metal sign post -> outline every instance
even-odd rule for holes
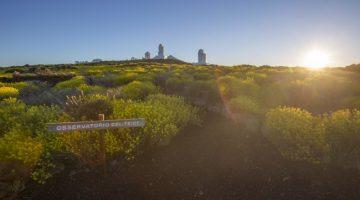
[[[106,172],[106,157],[105,140],[105,130],[103,129],[98,132],[100,132],[99,139],[100,152],[102,165],[103,169],[103,174],[105,177],[107,173]],[[101,121],[105,121],[105,115],[103,114],[99,114],[98,116],[98,120]]]

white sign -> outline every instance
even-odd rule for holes
[[[139,119],[135,119],[113,120],[95,121],[75,122],[53,123],[48,123],[47,126],[49,131],[56,132],[62,132],[75,131],[86,130],[107,129],[121,128],[132,127],[141,127],[145,125],[145,120],[141,118]]]

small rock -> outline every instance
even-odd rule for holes
[[[200,197],[201,196],[205,194],[204,193],[201,189],[199,192]]]
[[[289,180],[291,178],[289,177],[285,177],[281,180],[284,182]]]

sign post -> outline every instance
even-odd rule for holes
[[[106,157],[105,138],[105,134],[107,129],[125,128],[140,127],[145,126],[145,119],[141,118],[133,119],[111,120],[105,120],[105,114],[98,114],[98,121],[85,121],[75,122],[53,123],[48,123],[47,125],[48,131],[53,132],[69,132],[74,131],[95,130],[99,130],[100,133],[99,138],[99,147],[102,165],[103,165],[103,170],[104,176],[106,173]]]
[[[100,131],[99,139],[99,143],[101,159],[103,170],[103,175],[106,175],[106,157],[105,140],[105,136],[106,130],[100,130],[99,133]],[[105,115],[103,114],[99,114],[98,116],[98,120],[101,121],[105,121]]]

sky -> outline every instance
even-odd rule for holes
[[[151,52],[151,56],[156,56],[158,43],[162,43],[165,47],[165,54],[174,56],[188,62],[197,62],[197,52],[201,47],[207,54],[209,64],[235,65],[240,64],[296,66],[303,65],[304,54],[314,49],[324,52],[330,57],[330,66],[344,66],[360,62],[360,0],[251,0],[247,1],[235,0],[59,0],[55,1],[45,0],[0,0],[0,66],[32,64],[47,64],[70,63],[98,58],[106,60],[121,60],[133,57],[141,58],[147,50]]]

